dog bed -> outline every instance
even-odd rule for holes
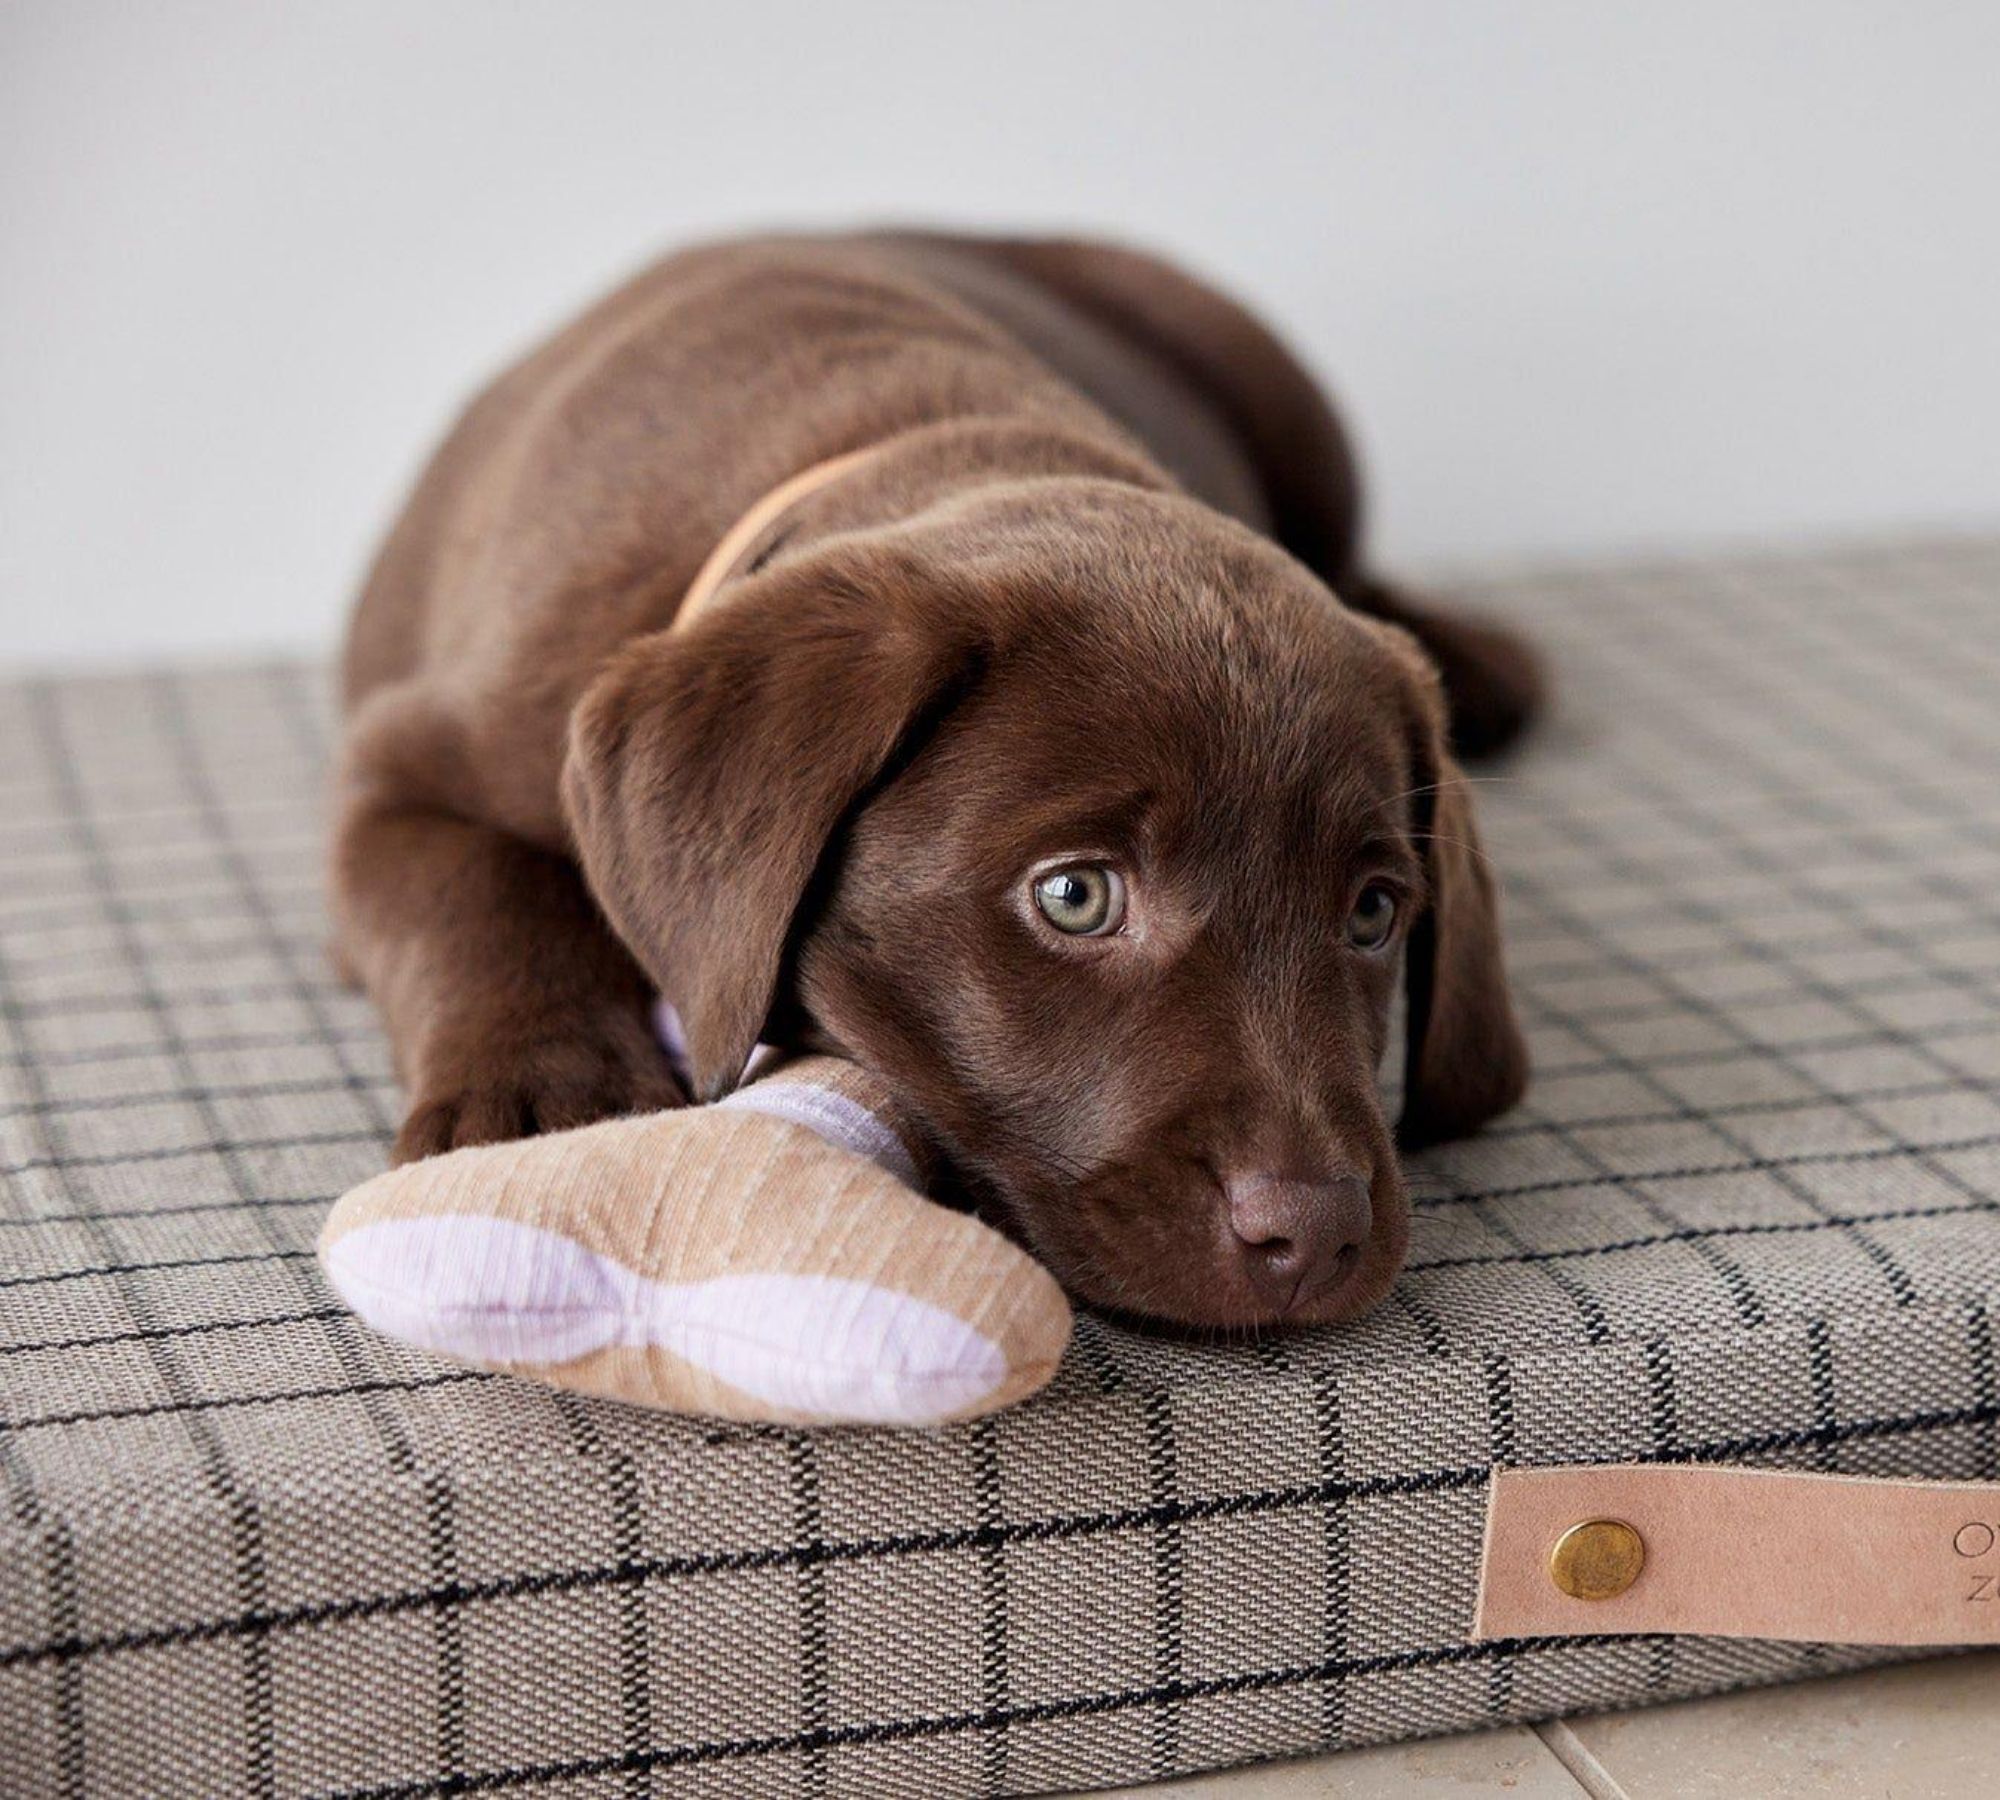
[[[1524,622],[1556,654],[1563,704],[1532,750],[1481,786],[1538,1073],[1528,1104],[1482,1137],[1420,1161],[1412,1268],[1363,1327],[1237,1347],[1180,1344],[1083,1317],[1055,1385],[1021,1408],[933,1434],[703,1426],[449,1365],[366,1332],[322,1284],[311,1249],[329,1199],[380,1167],[398,1101],[367,1004],[335,985],[322,958],[320,785],[329,728],[321,671],[287,666],[12,682],[0,709],[0,1760],[12,1792],[421,1796],[466,1791],[763,1793],[930,1797],[1068,1789],[1816,1674],[1899,1652],[1693,1636],[1474,1637],[1482,1532],[1494,1468],[1635,1460],[1963,1479],[2000,1477],[2000,908],[2000,540],[1959,539],[1835,553],[1542,572],[1482,584],[1473,597]]]

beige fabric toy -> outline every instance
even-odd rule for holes
[[[384,1332],[446,1355],[563,1387],[679,1411],[741,1420],[929,1425],[988,1412],[1032,1394],[1052,1376],[1070,1335],[1070,1307],[1052,1276],[982,1222],[922,1198],[917,1164],[873,1078],[851,1063],[815,1056],[766,1071],[719,1104],[614,1120],[559,1134],[457,1151],[377,1175],[337,1202],[320,1237],[320,1256],[332,1284],[361,1317]]]

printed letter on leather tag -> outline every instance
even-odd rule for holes
[[[1673,1633],[1880,1645],[2000,1644],[2000,1485],[1884,1480],[1813,1473],[1656,1464],[1496,1470],[1491,1489],[1475,1638],[1634,1633]],[[1567,1532],[1595,1520],[1628,1525],[1643,1542],[1643,1561],[1630,1555],[1608,1583],[1621,1589],[1600,1598],[1575,1597],[1560,1585],[1551,1558]]]

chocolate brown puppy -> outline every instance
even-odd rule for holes
[[[989,1208],[1086,1300],[1190,1324],[1235,1327],[1350,1317],[1386,1291],[1403,1256],[1408,1208],[1377,1086],[1399,963],[1408,965],[1404,1144],[1467,1133],[1519,1097],[1527,1068],[1505,981],[1493,886],[1453,751],[1497,748],[1519,731],[1537,697],[1534,659],[1504,632],[1408,603],[1361,562],[1357,473],[1330,407],[1284,347],[1237,305],[1154,258],[1093,244],[881,235],[760,239],[690,250],[639,276],[502,376],[467,410],[425,473],[370,576],[348,642],[334,874],[338,956],[381,1006],[412,1101],[399,1158],[680,1101],[646,1021],[656,989],[680,1007],[699,1098],[728,1091],[758,1038],[843,1051],[883,1076],[967,1197]],[[690,582],[747,511],[754,522],[697,613],[673,628]]]

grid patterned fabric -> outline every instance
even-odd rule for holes
[[[1020,1410],[936,1435],[708,1427],[457,1369],[368,1334],[332,1300],[309,1248],[329,1198],[379,1168],[397,1104],[375,1024],[322,961],[319,792],[329,722],[317,672],[286,668],[19,683],[0,689],[0,1780],[7,1793],[412,1796],[530,1787],[577,1794],[1004,1794],[1143,1779],[1246,1759],[1785,1679],[1884,1653],[1663,1638],[1468,1644],[1484,1489],[1493,1464],[1664,1457],[1957,1478],[2000,1476],[2000,1094],[2000,540],[1952,540],[1864,552],[1577,571],[1486,584],[1481,600],[1526,622],[1559,658],[1563,709],[1531,751],[1482,788],[1539,1079],[1518,1115],[1421,1163],[1412,1270],[1366,1326],[1232,1349],[1182,1346],[1085,1319],[1058,1384]]]

